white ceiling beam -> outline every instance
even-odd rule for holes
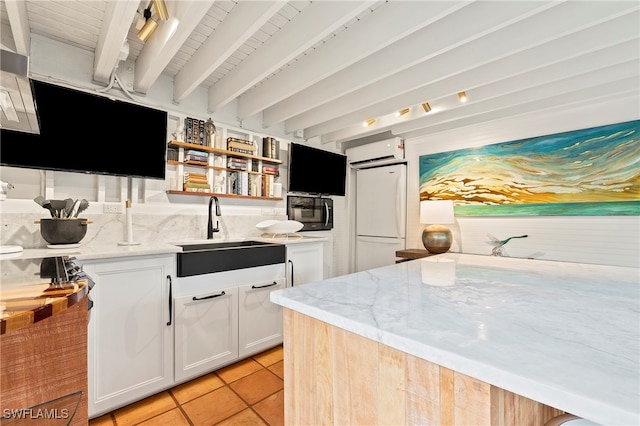
[[[215,0],[182,0],[178,1],[165,1],[169,12],[170,19],[166,21],[160,20],[155,31],[144,45],[135,63],[134,80],[134,90],[139,93],[146,93],[151,86],[155,82],[169,62],[182,46],[199,23],[206,14]],[[173,17],[178,19],[179,23],[175,32],[166,43],[164,41],[168,35]]]
[[[230,102],[290,61],[359,14],[374,2],[365,2],[333,1],[323,2],[314,2],[303,10],[290,22],[277,32],[241,63],[209,89],[209,111],[214,112]]]
[[[206,41],[195,53],[176,76],[174,82],[174,92],[173,96],[174,102],[179,103],[201,84],[205,79],[219,67],[241,46],[275,14],[284,6],[283,2],[273,2],[262,1],[258,2],[238,2]]]
[[[501,28],[536,11],[549,7],[553,3],[507,2],[475,2],[445,17],[362,60],[357,63],[267,109],[264,113],[266,122],[275,124],[287,119],[285,126],[295,130],[306,127],[297,123],[293,118],[331,101],[374,83],[388,76],[401,71],[496,29]]]
[[[29,56],[30,52],[30,34],[31,32],[28,20],[26,2],[22,0],[4,0],[5,5],[15,45],[15,52],[22,55]]]
[[[606,22],[607,12],[617,17],[620,11],[614,8],[600,9],[601,2],[589,10],[593,13],[578,13],[572,6],[583,4],[579,2],[568,2],[522,21],[518,25],[506,27],[447,52],[433,59],[421,63],[408,69],[376,82],[374,91],[369,86],[350,93],[333,102],[324,105],[285,121],[285,131],[289,132],[313,126],[352,112],[355,106],[376,104],[392,97],[418,89],[426,84],[476,67],[539,45],[543,43],[592,26],[596,22]],[[575,46],[571,46],[565,54],[570,57]],[[629,30],[630,26],[626,25],[622,28]],[[459,90],[466,90],[468,86],[459,88]],[[625,10],[629,9],[628,3]],[[614,33],[618,33],[614,27]]]
[[[121,1],[107,2],[103,21],[95,51],[93,79],[98,82],[106,84],[108,83],[115,68],[119,61],[119,56],[124,44],[127,39],[128,32],[136,15],[139,2],[138,0]]]
[[[307,128],[304,136],[311,137],[336,130],[368,118],[388,114],[392,111],[429,101],[433,109],[436,107],[434,100],[457,93],[461,90],[474,90],[488,83],[510,79],[521,85],[523,80],[529,83],[544,76],[549,79],[558,79],[639,57],[639,46],[638,31],[629,25],[631,16],[625,16],[512,55],[504,56],[495,61],[471,68],[463,72],[456,72],[464,66],[448,53],[429,62],[431,68],[439,70],[432,80],[420,87],[385,98],[383,101],[366,103],[367,107],[363,109],[356,106],[349,112],[332,120]]]
[[[388,2],[374,10],[370,15],[364,17],[343,31],[339,35],[328,40],[311,55],[305,56],[256,87],[241,96],[238,101],[238,115],[240,119],[249,117],[346,67],[420,29],[448,14],[464,6],[465,2]],[[263,124],[266,128],[273,124],[265,115]]]

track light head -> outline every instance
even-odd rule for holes
[[[428,102],[426,102],[421,104],[422,107],[426,114],[427,113],[431,111],[431,108]]]
[[[159,19],[165,21],[169,19],[169,16],[166,5],[164,0],[153,0],[153,4]]]
[[[458,93],[458,97],[461,103],[467,102],[467,97],[466,92],[463,91]]]

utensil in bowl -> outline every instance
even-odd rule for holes
[[[66,204],[64,208],[61,212],[61,217],[63,218],[67,218],[70,216],[74,204],[74,200],[70,198],[68,198],[64,200]]]
[[[86,199],[82,199],[79,204],[77,212],[74,215],[74,217],[77,217],[78,215],[89,207],[89,203]]]
[[[51,217],[54,218],[55,216],[55,212],[51,204],[50,200],[45,200],[43,204],[42,203],[42,207],[48,210],[49,210]]]
[[[64,200],[50,200],[50,203],[52,208],[54,212],[54,217],[58,218],[62,218],[62,213],[66,206],[66,201]]]

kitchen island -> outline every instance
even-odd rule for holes
[[[287,424],[540,424],[564,411],[603,424],[640,425],[640,354],[639,269],[595,265],[447,253],[273,292],[271,299],[285,308],[284,339],[285,361],[285,420]]]

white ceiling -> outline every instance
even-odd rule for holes
[[[387,131],[407,139],[455,127],[548,109],[637,95],[640,87],[640,1],[626,1],[369,1],[261,1],[165,0],[170,16],[180,21],[176,31],[164,46],[161,39],[172,21],[163,21],[144,45],[136,36],[136,22],[149,1],[59,0],[0,0],[0,23],[3,27],[3,46],[11,36],[16,52],[28,55],[32,33],[95,52],[94,80],[107,85],[118,62],[123,43],[128,42],[128,60],[135,61],[134,91],[145,94],[163,73],[173,79],[173,99],[178,104],[199,87],[208,89],[210,115],[237,99],[237,115],[240,120],[259,117],[264,127],[282,125],[286,133],[327,142],[347,140]],[[457,93],[465,90],[470,100],[460,104]],[[394,112],[411,106],[409,114],[397,117]],[[373,117],[378,121],[366,128],[362,122]],[[427,113],[419,106],[428,101],[432,111]]]

